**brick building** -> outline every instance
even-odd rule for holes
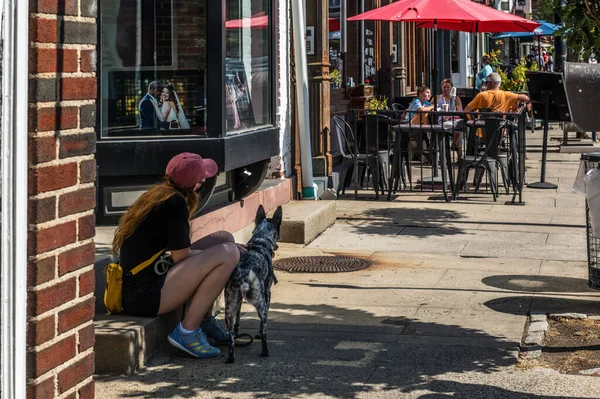
[[[29,171],[28,178],[28,251],[29,263],[27,273],[28,296],[27,361],[27,396],[33,398],[65,397],[94,398],[94,383],[92,377],[94,369],[94,329],[92,320],[94,315],[94,250],[96,187],[95,141],[97,79],[95,68],[97,39],[96,0],[78,0],[66,1],[36,0],[30,2],[29,97],[28,130]]]
[[[2,194],[2,310],[1,323],[3,359],[12,360],[2,366],[2,398],[94,398],[94,321],[96,298],[94,235],[97,223],[114,223],[142,191],[159,180],[169,159],[178,152],[191,151],[217,160],[221,174],[206,184],[202,202],[192,226],[193,235],[207,234],[216,229],[245,227],[256,210],[240,204],[243,197],[251,207],[263,201],[268,209],[290,200],[290,182],[276,194],[248,196],[260,188],[265,176],[283,178],[292,174],[289,69],[289,7],[285,0],[226,0],[223,7],[208,7],[208,0],[158,0],[149,3],[132,0],[8,0],[3,3],[2,99],[11,99],[2,104],[2,149],[3,169]],[[138,105],[151,81],[173,86],[177,96],[177,122],[141,131]]]

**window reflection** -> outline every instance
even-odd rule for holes
[[[271,105],[271,72],[270,67],[272,16],[270,5],[270,0],[226,0],[226,80],[225,84],[226,112],[226,132],[238,132],[260,126],[272,124]]]
[[[102,0],[101,5],[101,128],[103,137],[162,135],[206,134],[205,112],[206,48],[206,14],[207,0]]]

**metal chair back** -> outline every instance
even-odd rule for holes
[[[352,157],[354,160],[357,146],[356,139],[352,130],[351,126],[342,118],[338,116],[334,116],[333,120],[336,127],[336,134],[340,151],[343,157]]]

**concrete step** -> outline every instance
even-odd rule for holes
[[[97,313],[94,321],[95,329],[95,360],[96,374],[120,374],[131,375],[146,365],[148,361],[158,354],[165,345],[169,345],[167,341],[167,336],[181,319],[181,310],[154,318],[145,318],[122,315],[105,315]]]
[[[283,219],[280,234],[280,241],[285,243],[308,244],[335,223],[336,217],[336,201],[291,201],[283,206]]]
[[[311,242],[329,227],[335,223],[336,217],[336,201],[291,201],[283,206],[283,221],[282,221],[280,242],[286,243],[307,244]],[[255,225],[251,224],[233,234],[237,242],[244,243],[249,242]],[[267,216],[271,217],[273,212]]]

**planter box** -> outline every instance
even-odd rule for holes
[[[373,95],[369,96],[351,97],[350,106],[351,109],[368,109],[368,104],[371,99],[375,98]]]
[[[374,90],[374,86],[370,85],[360,85],[354,88],[353,87],[352,94],[350,94],[354,97],[368,97],[373,95]]]

